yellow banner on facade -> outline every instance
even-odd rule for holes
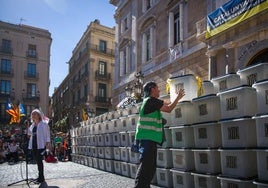
[[[259,13],[264,10],[268,9],[268,0],[231,0],[222,6],[218,9],[211,13],[207,16],[207,26],[206,37],[207,39],[223,31],[228,29],[241,22]]]

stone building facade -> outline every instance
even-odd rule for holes
[[[37,107],[40,107],[45,114],[48,114],[49,108],[49,90],[50,80],[49,76],[50,60],[50,52],[52,40],[50,32],[47,30],[25,25],[16,25],[0,21],[0,39],[1,43],[0,54],[1,63],[0,80],[0,117],[1,123],[8,123],[10,119],[9,115],[5,111],[5,105],[8,98],[9,98],[13,104],[20,102],[24,105],[26,115],[29,116],[32,110]]]
[[[95,20],[89,25],[81,38],[78,42],[73,51],[72,56],[68,62],[69,68],[69,73],[59,86],[56,88],[52,97],[53,101],[53,122],[55,123],[66,118],[68,113],[68,121],[72,125],[81,121],[83,112],[84,111],[90,116],[99,115],[112,109],[111,100],[114,68],[114,28],[107,27],[100,24],[99,20]]]
[[[135,79],[135,73],[142,71],[144,75],[144,82],[151,80],[155,81],[159,84],[162,95],[165,95],[165,88],[167,79],[174,76],[190,74],[197,76],[203,80],[207,80],[230,73],[259,62],[267,62],[268,36],[267,37],[268,21],[268,10],[265,8],[253,16],[240,22],[235,24],[231,27],[209,38],[206,38],[207,15],[208,15],[230,1],[224,0],[209,0],[205,1],[199,0],[182,0],[178,1],[172,0],[167,1],[155,0],[133,0],[129,1],[117,0],[109,0],[117,8],[115,13],[116,27],[115,80],[114,86],[113,101],[114,105],[118,104],[125,96],[124,88]],[[267,6],[267,2],[264,2],[263,7]]]

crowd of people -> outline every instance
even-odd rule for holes
[[[5,162],[9,162],[9,164],[13,164],[16,163],[24,157],[25,152],[21,146],[20,144],[21,142],[21,136],[20,138],[18,134],[16,134],[15,130],[9,131],[4,131],[0,130],[0,164],[4,163]]]
[[[10,164],[15,164],[20,161],[26,160],[26,155],[29,163],[36,163],[32,151],[28,149],[29,138],[27,127],[28,125],[24,125],[22,131],[17,129],[6,129],[0,130],[0,164],[7,162]],[[44,159],[48,162],[55,162],[55,160],[52,160],[52,155],[58,161],[64,162],[71,161],[71,147],[70,135],[67,133],[58,132],[50,136],[55,139],[51,139],[51,147],[49,151],[44,153]]]
[[[181,98],[182,99],[185,94],[184,89],[180,89],[177,93],[177,95],[174,101],[164,101],[159,99],[160,90],[155,82],[151,81],[144,84],[143,88],[144,94],[144,98],[140,109],[135,136],[135,142],[131,150],[131,151],[140,153],[140,162],[136,173],[135,182],[135,188],[149,188],[156,171],[157,145],[161,145],[165,141],[164,126],[166,121],[162,116],[162,112],[170,113],[175,107]],[[43,122],[41,112],[37,109],[32,111],[31,116],[32,124],[27,126],[26,140],[28,140],[28,149],[31,150],[33,155],[36,160],[38,168],[38,175],[37,182],[40,183],[45,182],[43,164],[43,156],[51,157],[57,161],[66,161],[71,160],[71,151],[70,147],[71,143],[70,135],[58,132],[52,141],[49,126]],[[10,160],[12,157],[16,162],[18,159],[18,152],[21,150],[17,144],[15,139],[8,138],[11,141],[3,143],[0,139],[0,149],[1,153],[0,160],[2,161],[6,159]],[[7,137],[7,135],[3,136]]]
[[[69,134],[65,134],[61,132],[58,132],[54,138],[53,142],[54,148],[54,154],[57,158],[58,160],[63,162],[72,160],[71,159],[71,151],[70,144],[71,146],[70,140],[70,136]]]

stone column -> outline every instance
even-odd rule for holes
[[[236,43],[232,41],[231,42],[224,44],[223,47],[226,51],[226,74],[230,73],[234,73],[235,71],[235,51]]]
[[[180,21],[180,39],[181,41],[185,39],[183,37],[184,33],[184,29],[182,28],[184,28],[183,24],[184,18],[184,2],[182,2],[182,4],[181,2],[179,6],[180,14],[180,19],[179,17]]]
[[[217,67],[216,60],[215,55],[216,57],[216,51],[210,50],[212,51],[207,51],[206,55],[209,57],[208,72],[208,80],[210,80],[214,77],[216,77],[217,73]]]
[[[173,12],[169,12],[169,26],[168,41],[168,46],[169,48],[174,46],[174,14]]]

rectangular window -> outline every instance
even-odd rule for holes
[[[123,128],[126,128],[127,125],[126,120],[123,120],[122,125]]]
[[[104,53],[106,53],[107,43],[106,41],[102,40],[100,40],[99,45],[99,50]]]
[[[36,84],[28,83],[27,86],[27,97],[36,97],[37,95],[36,88]]]
[[[119,65],[120,71],[120,76],[122,76],[126,75],[127,71],[127,50],[125,47],[124,50],[123,48],[121,52],[120,50],[120,67]]]
[[[6,73],[10,74],[11,72],[11,60],[7,59],[1,59],[1,73],[5,73],[8,74]]]
[[[107,72],[106,68],[107,70],[107,66],[106,62],[100,61],[99,60],[99,64],[98,71],[99,75],[103,75],[102,76],[106,75],[106,70]]]
[[[31,57],[36,57],[37,55],[36,49],[36,45],[29,44],[28,47],[28,56]]]
[[[127,54],[126,47],[123,52],[123,73],[126,74],[127,72]]]
[[[152,5],[151,4],[151,0],[145,0],[146,5],[145,3],[146,10],[150,9]]]
[[[99,83],[98,88],[98,97],[106,98],[106,84]]]
[[[27,66],[27,76],[32,77],[36,77],[36,64],[28,63]]]
[[[151,58],[151,38],[150,31],[149,31],[145,33],[146,41],[146,45],[145,43],[146,47],[146,61],[149,61]]]
[[[124,30],[125,32],[128,28],[128,23],[127,16],[124,20]]]
[[[1,94],[10,94],[11,90],[11,82],[7,80],[1,80]]]
[[[178,44],[180,41],[180,14],[179,12],[175,14],[174,15],[174,45]]]
[[[6,39],[2,39],[2,51],[6,53],[11,53],[11,41]]]

